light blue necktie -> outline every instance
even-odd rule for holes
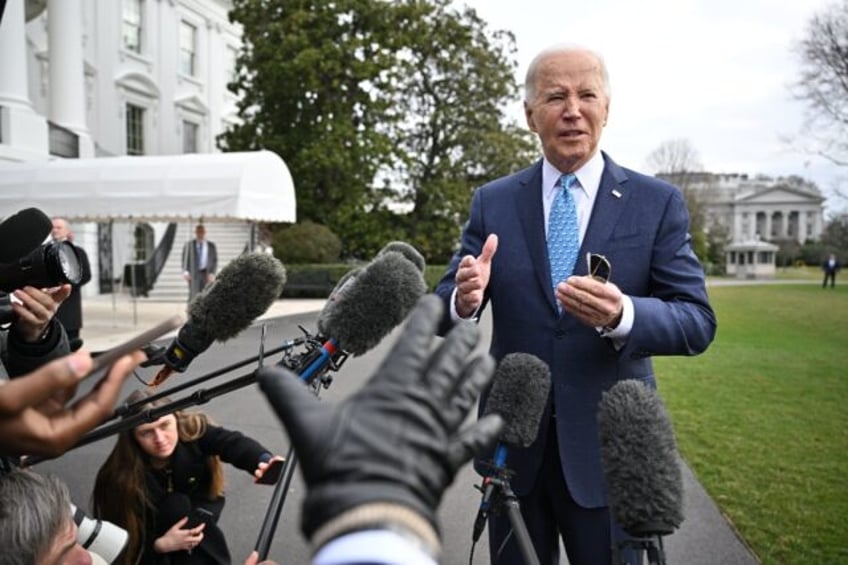
[[[548,250],[551,270],[552,288],[572,274],[579,250],[579,231],[575,200],[569,189],[577,180],[574,174],[570,173],[561,176],[559,180],[560,191],[554,199],[550,212],[548,230]]]

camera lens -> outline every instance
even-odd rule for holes
[[[0,265],[0,289],[8,292],[28,285],[36,287],[52,287],[67,283],[76,284],[81,280],[82,274],[79,261],[73,248],[68,242],[56,242],[43,245],[35,249],[24,257],[12,263]]]
[[[49,246],[45,252],[47,256],[45,262],[48,268],[56,271],[54,273],[50,273],[52,280],[66,282],[73,284],[78,283],[81,279],[82,274],[77,256],[72,246],[66,242],[61,242]]]

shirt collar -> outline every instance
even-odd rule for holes
[[[600,151],[596,151],[594,155],[580,168],[574,172],[579,182],[581,188],[589,199],[593,201],[598,190],[603,172],[604,166],[604,161],[603,156]],[[558,182],[563,173],[556,168],[544,157],[542,171],[542,187],[544,196],[552,197],[552,195],[558,188]]]

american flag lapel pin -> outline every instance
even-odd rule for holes
[[[621,198],[622,194],[616,189],[613,189],[612,192],[613,196],[614,196],[617,198]]]

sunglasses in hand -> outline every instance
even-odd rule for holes
[[[611,266],[607,258],[603,255],[592,253],[587,253],[586,257],[588,274],[596,280],[606,283],[610,279],[611,271]]]

